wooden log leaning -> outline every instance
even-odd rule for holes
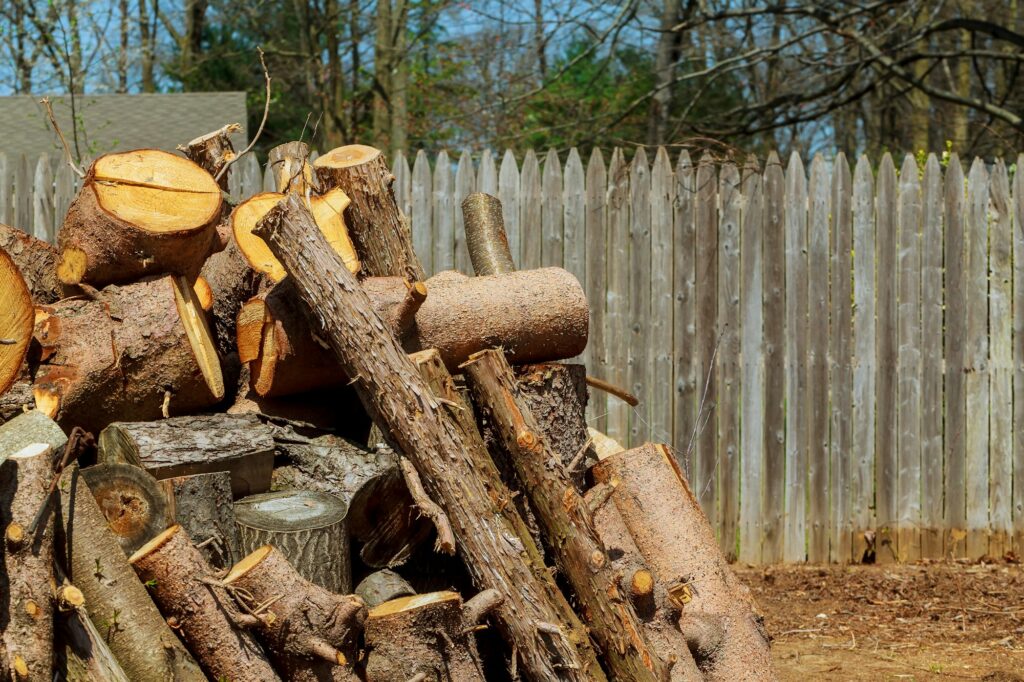
[[[593,469],[596,481],[614,486],[611,497],[647,566],[663,581],[670,596],[684,607],[680,626],[690,645],[698,665],[708,680],[775,680],[768,640],[755,602],[749,591],[732,572],[719,548],[713,532],[678,465],[675,455],[666,445],[647,444],[603,459]],[[710,642],[708,633],[716,635]]]
[[[462,204],[467,245],[474,272],[477,276],[507,273],[516,269],[513,261],[504,226],[501,203],[498,198],[481,192],[469,194]]]
[[[352,668],[356,660],[358,640],[366,619],[366,606],[358,596],[334,594],[303,578],[280,552],[268,545],[257,549],[232,568],[223,581],[238,599],[251,612],[261,607],[266,615],[259,618],[255,630],[271,655],[278,670],[291,682],[354,681],[359,679]]]
[[[206,677],[179,639],[170,629],[130,565],[125,554],[115,539],[77,466],[64,470],[59,488],[61,498],[57,552],[59,563],[64,566],[69,578],[84,594],[90,617],[126,674],[133,680],[172,680],[176,682],[206,682]]]
[[[180,526],[173,525],[137,551],[128,559],[171,625],[177,630],[211,680],[225,679],[256,682],[279,680],[254,636],[244,628],[255,625],[255,617],[244,617],[225,587],[217,584],[212,571]]]
[[[53,449],[45,443],[36,443],[10,454],[0,466],[0,528],[3,532],[3,574],[0,578],[0,596],[8,619],[0,633],[0,637],[8,667],[3,676],[13,680],[50,680],[53,676],[53,604],[52,600],[54,523],[52,514],[32,533],[34,519],[49,493],[49,486],[53,470]]]
[[[284,143],[273,148],[268,152],[268,164],[275,182],[276,191],[280,193],[293,193],[302,196],[306,194],[307,190],[317,193],[320,187],[309,163],[310,150],[307,144],[297,141],[292,141]]]
[[[180,524],[195,544],[211,567],[218,569],[228,569],[241,558],[238,533],[233,512],[231,478],[229,472],[212,472],[171,478],[159,481],[166,507],[166,518],[165,525]]]
[[[441,505],[452,523],[459,552],[479,588],[500,590],[506,599],[495,613],[500,630],[517,652],[520,670],[534,679],[605,680],[588,636],[559,592],[516,513],[508,507],[510,496],[499,497],[504,489],[494,467],[479,440],[471,442],[431,393],[430,388],[376,313],[369,298],[325,242],[309,230],[311,218],[299,201],[289,199],[269,213],[257,232],[266,239],[295,282],[302,299],[324,319],[324,332],[346,373],[355,378],[354,386],[366,409],[418,471],[428,494]]]

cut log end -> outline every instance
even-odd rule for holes
[[[81,470],[111,530],[126,553],[133,551],[145,544],[166,526],[166,507],[164,497],[154,478],[141,468],[129,464],[105,463],[85,468]]]
[[[381,155],[381,150],[371,146],[358,144],[354,144],[336,148],[318,157],[313,164],[314,168],[344,168],[361,165],[371,161]]]
[[[174,524],[154,537],[143,545],[129,557],[129,563],[134,565],[139,561],[150,555],[161,547],[182,530],[180,525]]]
[[[34,308],[28,287],[18,268],[6,252],[0,249],[0,305],[0,394],[4,393],[19,376],[32,336],[34,321]]]
[[[57,274],[59,279],[63,284],[71,286],[80,284],[83,280],[88,268],[88,257],[85,251],[81,249],[73,247],[68,247],[62,250],[57,267]]]
[[[407,613],[418,610],[432,607],[436,604],[453,601],[461,602],[460,594],[449,591],[443,591],[433,593],[405,596],[380,604],[369,611],[369,619],[380,619],[400,613]]]
[[[204,312],[208,312],[212,309],[214,298],[212,289],[206,279],[200,276],[196,280],[193,287],[196,298]]]
[[[206,318],[204,307],[194,288],[189,285],[185,277],[180,276],[172,278],[176,306],[196,360],[211,393],[218,400],[223,398],[225,392],[223,376],[219,359]]]
[[[246,556],[232,567],[227,575],[224,579],[225,583],[229,584],[243,577],[270,555],[273,550],[272,545],[264,545],[259,547]]]

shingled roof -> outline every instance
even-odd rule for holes
[[[169,150],[194,138],[232,122],[242,123],[243,131],[232,138],[237,150],[247,144],[245,92],[204,92],[199,93],[145,94],[108,94],[76,96],[76,111],[79,121],[79,148],[83,157],[92,158],[106,152],[147,147]],[[0,119],[4,124],[0,131],[0,151],[9,156],[23,154],[33,157],[45,152],[60,152],[59,142],[49,126],[44,109],[38,102],[39,96],[0,96]],[[69,96],[59,95],[50,97],[59,124],[71,143],[71,102]]]

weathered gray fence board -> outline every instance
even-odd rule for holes
[[[494,196],[498,196],[498,182],[493,153],[488,149],[482,153],[477,178],[477,182],[476,191],[482,192]]]
[[[456,270],[468,275],[472,275],[473,271],[466,242],[465,232],[463,220],[462,205],[463,200],[475,191],[476,178],[471,156],[469,150],[463,150],[460,156],[455,177],[455,193],[452,205],[454,228],[455,249],[454,266]]]
[[[718,316],[718,198],[717,175],[713,159],[705,153],[698,165],[696,175],[695,238],[695,294],[696,308],[695,331],[697,353],[698,391],[697,435],[695,442],[695,464],[691,470],[691,482],[694,492],[705,511],[713,528],[718,528],[717,462],[718,442],[717,413],[718,387],[714,365],[717,354],[720,331]]]
[[[26,155],[22,154],[17,157],[15,162],[14,189],[14,213],[11,225],[32,234],[32,199],[33,169],[32,164]]]
[[[787,328],[786,349],[787,371],[786,396],[786,504],[784,557],[786,561],[803,561],[806,557],[806,512],[807,434],[808,413],[806,360],[808,353],[807,227],[807,188],[804,167],[798,155],[792,154],[786,172],[786,209],[785,220],[786,248],[786,311]]]
[[[627,386],[629,277],[629,228],[630,224],[629,183],[629,170],[621,150],[617,148],[613,151],[608,171],[607,225],[607,246],[606,250],[607,268],[606,319],[607,374],[606,379],[619,386]],[[607,409],[607,435],[623,443],[628,443],[628,430],[629,410],[626,404],[616,398],[609,398]]]
[[[405,217],[410,218],[412,214],[412,175],[407,156],[399,150],[396,154],[395,162],[392,170],[395,176],[394,189],[397,203],[399,208]]]
[[[433,253],[433,273],[453,269],[455,260],[454,208],[453,203],[454,182],[450,160],[446,151],[440,151],[434,167],[432,201],[433,205],[432,240],[431,244]]]
[[[541,258],[540,263],[545,266],[563,266],[563,245],[564,241],[563,222],[563,174],[558,155],[554,149],[550,149],[545,159],[542,178],[542,229]]]
[[[651,225],[650,310],[648,325],[649,369],[650,439],[662,442],[672,442],[673,382],[663,380],[673,375],[673,296],[673,227],[672,214],[675,189],[671,164],[667,151],[662,147],[657,151],[652,171],[650,201]]]
[[[53,209],[55,232],[59,230],[77,191],[80,179],[67,163],[59,163],[54,174]]]
[[[594,149],[588,161],[586,175],[586,205],[585,228],[586,272],[585,289],[590,307],[590,331],[587,349],[585,355],[588,372],[602,378],[608,377],[606,320],[605,315],[606,295],[608,287],[606,255],[608,247],[606,240],[606,205],[608,181],[603,156],[599,149]],[[588,407],[588,423],[599,430],[607,431],[607,406],[610,399],[603,391],[592,391]]]
[[[966,250],[967,257],[966,276],[966,336],[961,339],[966,345],[967,360],[965,376],[966,404],[966,504],[967,526],[966,550],[968,558],[981,558],[988,550],[989,421],[988,304],[988,172],[980,158],[975,158],[969,174],[967,187]]]
[[[1024,552],[1024,417],[1024,398],[1015,398],[1024,395],[1024,333],[1024,171],[1024,154],[1017,157],[1016,168],[1013,179],[1012,216],[1014,287],[1013,312],[1014,328],[1014,424],[1013,463],[1016,481],[1013,490],[1012,507],[1014,512],[1013,521],[1013,545],[1015,553],[1020,557]]]
[[[716,411],[719,435],[716,485],[720,492],[720,515],[721,523],[720,544],[727,557],[734,558],[736,554],[737,527],[739,507],[739,418],[740,414],[739,369],[740,338],[739,333],[740,316],[739,303],[740,277],[740,227],[742,200],[739,171],[733,163],[722,164],[719,176],[720,209],[719,230],[718,314],[721,340],[716,364],[718,391]]]
[[[674,312],[673,349],[675,372],[673,410],[674,414],[673,440],[688,476],[694,471],[693,448],[695,429],[697,386],[695,327],[695,232],[694,214],[696,201],[695,173],[689,154],[684,149],[678,157],[675,172],[675,199],[673,215],[673,290]]]
[[[433,181],[429,161],[425,152],[421,150],[417,153],[412,172],[413,180],[411,197],[412,205],[411,218],[413,246],[426,272],[431,273],[436,271],[433,264],[432,230],[433,212]]]
[[[520,174],[514,154],[511,150],[506,150],[501,163],[498,180],[498,196],[501,202],[505,227],[513,260],[517,266],[521,266],[520,247],[521,236],[519,207],[520,199]]]
[[[37,160],[34,171],[32,201],[32,233],[38,239],[51,242],[55,241],[55,236],[53,204],[51,195],[53,183],[53,177],[49,155],[43,153]]]
[[[531,149],[525,154],[520,180],[520,216],[521,244],[518,264],[521,269],[532,269],[540,267],[542,263],[542,243],[543,239],[542,220],[542,191],[540,166],[535,152]]]
[[[562,265],[582,283],[586,283],[586,195],[584,170],[577,149],[573,148],[570,152],[565,167],[564,184],[559,177],[559,186],[562,192],[563,220],[563,235],[564,245]]]
[[[1012,313],[1011,308],[1012,286],[1011,254],[1012,250],[1009,180],[1005,164],[999,159],[994,166],[990,179],[990,286],[989,301],[991,352],[990,377],[990,482],[988,506],[990,515],[988,556],[1001,557],[1012,548],[1012,510],[1011,506],[1013,475],[1013,389]]]
[[[639,148],[630,166],[629,286],[627,343],[628,347],[628,361],[627,388],[640,399],[640,404],[630,412],[630,442],[640,442],[651,438],[649,423],[651,400],[651,348],[647,337],[650,320],[651,285],[651,175],[646,152]]]

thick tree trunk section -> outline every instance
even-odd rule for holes
[[[393,189],[394,178],[381,151],[364,145],[351,145],[337,148],[318,157],[313,164],[315,173],[323,190],[341,188],[351,201],[344,215],[350,234],[354,241],[366,276],[395,276],[414,281],[424,281],[426,275],[413,248],[409,221],[398,208]]]
[[[0,573],[0,621],[6,625],[0,632],[9,670],[4,671],[14,680],[51,680],[53,675],[53,549],[54,527],[52,514],[48,513],[33,535],[30,531],[37,513],[48,495],[53,469],[53,450],[49,445],[38,443],[8,454],[7,460],[0,465],[0,528],[4,533],[3,569]]]
[[[333,594],[302,577],[279,550],[270,546],[262,546],[233,567],[225,579],[235,595],[250,611],[264,604],[264,614],[254,628],[266,646],[283,677],[291,682],[309,682],[358,680],[351,666],[356,662],[358,640],[366,618],[366,607],[359,597]]]
[[[389,569],[383,569],[370,574],[357,585],[354,593],[364,601],[367,607],[371,609],[385,602],[395,599],[416,594],[415,589],[399,574]]]
[[[125,672],[131,680],[172,680],[176,682],[205,682],[206,678],[192,657],[169,628],[132,568],[109,528],[91,492],[77,468],[73,466],[65,471],[58,488],[61,496],[60,534],[58,548],[60,562],[66,568],[69,578],[84,594],[90,617]]]
[[[236,154],[229,135],[241,131],[241,125],[237,123],[232,123],[212,132],[194,139],[184,145],[179,145],[178,150],[183,152],[187,158],[194,162],[209,173],[215,179],[225,165],[235,158]],[[229,172],[224,174],[218,182],[223,191],[228,191]]]
[[[33,237],[18,229],[0,223],[0,249],[8,254],[21,273],[30,292],[33,302],[37,304],[50,304],[60,299],[63,295],[63,289],[56,273],[58,258],[57,250],[48,243]]]
[[[475,354],[463,367],[475,403],[493,424],[509,455],[525,493],[530,499],[552,551],[556,564],[572,586],[592,634],[601,646],[611,670],[617,679],[642,680],[663,680],[667,675],[669,667],[656,653],[644,634],[641,624],[630,604],[622,599],[606,552],[595,531],[591,512],[549,446],[519,390],[511,369],[498,349]]]
[[[129,679],[86,612],[85,606],[73,610],[57,618],[56,626],[58,646],[56,672],[59,679],[69,682],[129,682]]]
[[[266,544],[273,545],[296,569],[303,577],[331,592],[347,594],[353,590],[346,519],[347,508],[341,500],[331,495],[300,490],[271,492],[244,498],[234,505],[241,552],[247,554]]]
[[[241,558],[238,535],[233,512],[231,478],[228,472],[209,473],[169,478],[159,482],[166,504],[166,526],[177,522],[195,542],[203,557],[213,568],[228,569]]]
[[[52,306],[41,307],[36,316],[35,337],[41,347],[41,361],[34,384],[36,407],[65,427],[80,426],[95,433],[114,420],[148,420],[160,418],[165,411],[172,414],[199,410],[216,404],[224,395],[223,378],[203,314],[192,289],[179,279],[165,277],[120,287],[111,285],[100,292],[100,300],[65,299]]]
[[[240,612],[225,588],[214,583],[211,570],[180,526],[173,525],[133,555],[129,560],[169,623],[177,630],[210,679],[260,682],[279,679],[253,636],[240,626]]]
[[[213,245],[222,209],[221,189],[207,172],[187,159],[159,150],[138,150],[99,157],[89,169],[80,192],[71,205],[59,234],[60,262],[57,269],[58,276],[64,284],[72,285],[86,282],[94,286],[135,281],[143,276],[170,273],[195,278]]]
[[[33,410],[19,415],[0,426],[0,464],[9,455],[35,443],[43,443],[49,445],[55,453],[61,453],[67,441],[65,434],[53,420],[40,412]]]
[[[34,316],[34,306],[28,287],[17,266],[4,250],[0,250],[0,394],[4,393],[23,373],[23,365],[31,341]]]
[[[273,431],[253,415],[214,414],[181,417],[149,422],[115,422],[101,432],[98,441],[98,458],[100,462],[126,462],[143,468],[160,480],[169,478],[222,471],[230,473],[232,493],[236,498],[266,491],[270,488],[274,451]]]
[[[268,152],[268,163],[275,181],[277,193],[291,193],[305,196],[307,188],[316,194],[320,190],[308,161],[310,154],[309,146],[303,142],[293,141],[276,146]]]
[[[502,484],[478,434],[473,441],[450,414],[456,410],[442,407],[393,336],[389,334],[367,295],[322,239],[298,237],[309,232],[310,217],[298,201],[292,199],[270,213],[259,230],[288,270],[307,305],[324,317],[325,333],[346,372],[356,379],[354,385],[367,411],[416,467],[430,496],[444,508],[455,530],[457,548],[478,587],[499,589],[507,599],[495,614],[502,632],[516,650],[524,673],[534,679],[601,680],[605,679],[588,638],[551,578],[518,515],[510,506],[511,497]],[[469,415],[468,408],[457,403],[458,395],[452,390],[453,402]],[[440,363],[432,371],[444,370]]]
[[[690,632],[695,628],[704,629],[709,620],[722,620],[723,636],[711,653],[698,648],[694,653],[697,664],[709,680],[775,680],[768,641],[756,604],[748,589],[735,577],[720,550],[713,532],[669,448],[663,445],[647,444],[606,458],[593,468],[595,479],[606,484],[615,483],[611,497],[647,566],[659,579],[672,581],[665,586],[673,599],[685,605],[680,626],[687,639],[698,640]]]
[[[476,624],[464,621],[461,596],[454,592],[435,592],[428,594],[408,596],[383,603],[371,610],[366,623],[366,644],[369,651],[366,666],[366,677],[369,682],[406,682],[421,674],[428,680],[443,682],[470,682],[485,679],[471,631]]]
[[[140,467],[121,463],[106,463],[84,468],[81,472],[94,496],[104,517],[125,553],[134,552],[167,528],[167,514],[164,494],[153,477]]]
[[[466,197],[462,204],[467,245],[474,272],[477,276],[501,274],[512,272],[516,270],[509,246],[503,220],[501,203],[498,198],[478,191]]]

